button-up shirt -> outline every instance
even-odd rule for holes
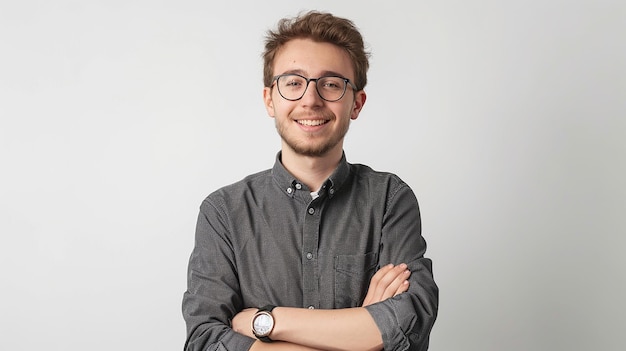
[[[336,169],[314,196],[311,189],[290,174],[282,165],[279,152],[273,168],[251,175],[240,181],[211,193],[201,204],[196,230],[195,243],[189,262],[188,289],[184,294],[182,308],[187,327],[186,350],[216,350],[237,351],[248,350],[254,340],[230,329],[230,320],[244,308],[263,306],[269,304],[287,307],[334,309],[362,306],[372,275],[383,265],[406,263],[411,273],[409,291],[366,307],[381,332],[385,350],[427,350],[430,331],[436,318],[438,303],[438,289],[433,279],[431,260],[425,257],[426,243],[421,234],[420,214],[416,198],[410,187],[394,174],[375,171],[364,165],[348,163],[344,155]]]

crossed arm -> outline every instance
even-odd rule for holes
[[[260,341],[255,341],[250,350],[256,351],[271,350],[313,350],[383,350],[383,342],[380,332],[370,314],[364,307],[374,303],[380,302],[407,291],[409,286],[408,280],[410,273],[405,263],[395,266],[390,264],[381,268],[372,278],[362,307],[330,310],[313,310],[301,308],[277,307],[272,311],[276,322],[270,336],[274,343],[264,343]],[[252,319],[258,309],[245,309],[236,315],[232,321],[232,327],[234,331],[252,337],[251,325]]]

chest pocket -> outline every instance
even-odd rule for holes
[[[362,255],[340,255],[335,257],[335,262],[334,266],[335,272],[335,283],[334,290],[335,308],[340,308],[357,307],[361,305],[367,291],[371,278],[376,271],[378,258],[378,253],[370,253]]]

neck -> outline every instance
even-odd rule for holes
[[[282,156],[281,161],[284,167],[294,176],[308,187],[312,191],[318,191],[324,183],[336,168],[342,158],[343,152],[342,148],[338,148],[330,151],[326,154],[318,157],[306,156],[295,153],[291,148],[283,146],[282,151]]]

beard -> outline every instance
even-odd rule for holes
[[[317,133],[307,133],[298,135],[294,132],[290,133],[290,123],[295,123],[299,116],[295,114],[288,116],[290,117],[281,123],[277,118],[275,125],[278,132],[284,143],[296,153],[303,156],[312,157],[320,157],[325,155],[342,141],[346,134],[349,128],[349,118],[346,123],[340,122],[339,128],[328,133],[321,135]],[[315,113],[330,121],[327,123],[337,123],[339,119],[330,111],[322,111]]]

